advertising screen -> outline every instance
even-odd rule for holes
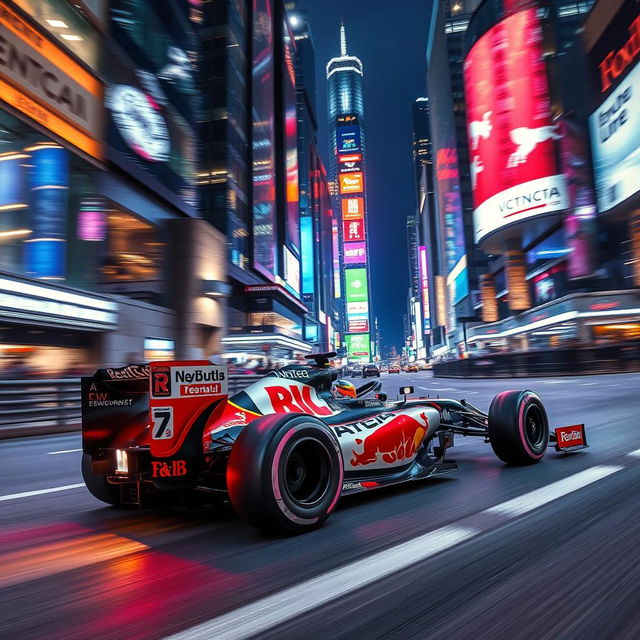
[[[566,183],[556,164],[554,142],[562,137],[551,119],[551,109],[544,55],[542,27],[534,7],[511,15],[487,31],[471,49],[464,63],[464,71],[471,181],[475,208],[474,221],[476,242],[505,226],[539,215],[566,209],[568,204]]]
[[[365,242],[349,242],[344,244],[343,248],[344,250],[344,261],[345,265],[349,265],[362,264],[366,263],[366,246]]]
[[[359,172],[363,171],[362,163],[355,161],[350,161],[339,164],[339,172],[342,174],[346,173]]]
[[[361,144],[360,127],[356,124],[339,124],[336,128],[336,140],[338,155],[356,153],[361,151]]]
[[[311,215],[301,216],[300,222],[301,236],[301,258],[302,280],[302,290],[304,294],[315,294],[315,257],[313,231],[313,219]]]
[[[368,360],[370,359],[370,338],[369,333],[364,333],[362,334],[346,334],[345,337],[348,357],[351,359]]]
[[[422,303],[422,314],[424,321],[424,333],[430,333],[430,315],[429,292],[428,267],[427,251],[426,246],[419,246],[418,250],[419,264],[419,273]]]
[[[290,250],[285,245],[284,250],[284,270],[285,284],[286,288],[299,295],[300,291],[300,262]]]
[[[367,276],[365,268],[355,268],[345,270],[346,298],[347,303],[352,302],[368,302],[368,295]]]
[[[362,193],[364,189],[363,184],[363,172],[351,172],[353,173],[339,174],[339,186],[340,194]]]
[[[344,242],[364,241],[365,237],[364,220],[345,220],[343,223],[343,236]]]
[[[353,220],[362,219],[364,215],[364,198],[360,197],[355,198],[343,198],[341,204],[343,220]]]
[[[591,48],[587,56],[592,81],[591,110],[592,114],[589,121],[598,210],[604,213],[640,191],[639,173],[640,165],[640,3],[630,0],[622,3],[606,28]]]
[[[369,332],[369,324],[368,317],[364,317],[360,318],[348,318],[348,333],[364,333]]]
[[[297,136],[297,114],[296,91],[294,62],[295,58],[295,43],[286,19],[283,26],[284,40],[284,74],[285,122],[286,203],[287,219],[286,235],[289,245],[298,249],[300,244],[299,231],[299,178]]]
[[[252,112],[253,132],[253,204],[254,268],[272,280],[276,271],[275,177],[275,164],[274,139],[275,135],[274,110],[274,77],[272,13],[273,8],[270,0],[254,0],[253,17],[253,63],[252,72],[253,108]]]
[[[362,153],[354,153],[350,154],[340,155],[338,158],[340,165],[351,163],[355,162],[360,163],[362,162]]]
[[[334,298],[339,300],[342,296],[341,275],[340,265],[339,242],[339,229],[337,221],[333,219],[331,232],[332,232],[333,273],[334,289]]]
[[[351,317],[361,315],[368,315],[369,309],[368,302],[350,302],[346,304],[347,315]]]

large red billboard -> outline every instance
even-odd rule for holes
[[[552,121],[547,77],[543,54],[542,27],[535,8],[530,8],[510,16],[494,26],[479,39],[467,55],[464,67],[471,180],[475,205],[474,220],[476,241],[505,226],[541,214],[562,210],[568,207],[566,183],[557,166],[555,152],[555,141],[561,139],[560,131]]]

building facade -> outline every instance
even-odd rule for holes
[[[4,46],[0,72],[0,175],[0,197],[3,220],[0,232],[0,258],[4,307],[0,341],[4,362],[20,359],[27,368],[43,375],[55,376],[104,364],[112,365],[161,357],[200,357],[214,353],[225,322],[221,299],[204,296],[192,280],[199,276],[183,274],[184,289],[176,300],[167,276],[178,267],[171,256],[180,255],[168,227],[181,222],[196,225],[195,152],[196,96],[192,82],[196,48],[188,2],[159,7],[145,2],[10,2],[0,2],[0,28]],[[224,269],[212,268],[206,277],[213,287],[224,281]],[[213,256],[222,239],[213,232],[206,243]],[[143,115],[148,126],[143,133],[139,118]]]
[[[366,211],[366,151],[363,82],[363,66],[359,58],[348,53],[345,28],[342,24],[340,31],[340,56],[331,59],[327,65],[329,131],[332,177],[337,187],[337,195],[334,201],[336,216],[339,220],[338,237],[342,271],[339,276],[340,288],[343,293],[344,341],[347,358],[352,361],[370,361],[374,358],[375,339],[372,323],[369,267],[368,230]]]
[[[479,170],[474,195],[475,236],[481,248],[494,255],[482,282],[482,313],[485,323],[469,330],[469,342],[481,349],[533,350],[629,339],[637,335],[639,306],[634,270],[634,214],[637,189],[614,164],[632,162],[637,141],[633,121],[626,114],[619,122],[613,115],[624,105],[624,97],[633,95],[633,63],[616,69],[615,82],[602,82],[608,54],[624,49],[626,58],[638,7],[636,2],[600,3],[584,18],[592,3],[556,3],[546,15],[534,1],[513,7],[506,2],[501,6],[483,3],[472,17],[467,31],[465,69],[469,145],[475,152],[472,162]],[[505,44],[510,51],[525,33],[527,46],[497,65],[494,52]],[[496,107],[495,94],[509,97],[509,113]],[[494,96],[484,95],[480,87],[483,80],[494,84]],[[490,139],[503,141],[488,147]],[[579,37],[574,30],[581,25]]]

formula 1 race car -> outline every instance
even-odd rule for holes
[[[402,399],[389,401],[379,381],[369,381],[358,389],[355,398],[336,398],[331,390],[338,371],[328,366],[332,353],[311,355],[309,365],[289,365],[272,372],[229,398],[227,369],[207,361],[169,362],[101,369],[82,380],[83,477],[88,490],[98,499],[115,506],[165,503],[173,497],[204,496],[229,500],[239,515],[249,523],[262,529],[296,532],[311,530],[325,521],[343,495],[457,471],[457,464],[444,458],[456,435],[483,437],[502,461],[513,464],[539,463],[550,443],[559,451],[571,451],[587,447],[584,425],[557,428],[550,434],[546,411],[539,397],[531,391],[505,391],[494,397],[487,415],[464,400],[409,398],[413,387],[401,387]]]

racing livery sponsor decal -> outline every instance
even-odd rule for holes
[[[360,467],[373,468],[386,468],[406,464],[414,459],[417,452],[430,430],[433,431],[439,423],[437,412],[430,408],[415,407],[406,409],[401,413],[385,413],[361,420],[332,427],[340,442],[346,467],[352,469]]]
[[[168,439],[172,438],[174,434],[173,415],[173,406],[153,406],[151,410],[152,438],[155,439]]]
[[[333,415],[335,413],[324,399],[320,398],[314,388],[301,382],[295,381],[276,380],[275,377],[268,376],[245,390],[261,414],[282,413],[304,413],[321,417]]]
[[[568,426],[556,428],[555,432],[557,440],[557,447],[561,449],[568,449],[576,447],[582,447],[586,446],[586,441],[584,429],[584,425],[575,425],[571,426]]]
[[[173,460],[169,461],[151,461],[152,473],[152,478],[160,478],[179,477],[187,475],[187,464],[185,460]]]
[[[305,369],[292,369],[290,370],[280,370],[272,372],[275,377],[290,379],[309,379],[310,377],[309,371]]]
[[[150,366],[149,395],[149,415],[151,426],[151,452],[154,457],[165,458],[175,455],[182,445],[192,425],[204,411],[226,395],[228,379],[227,368],[223,366],[212,365],[209,361],[187,361],[185,362],[153,362]]]

